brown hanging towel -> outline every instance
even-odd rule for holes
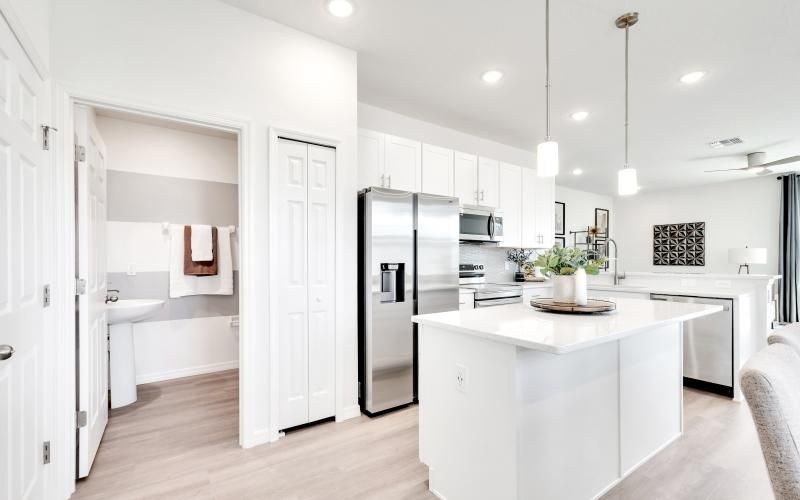
[[[214,276],[218,274],[218,232],[217,227],[212,227],[212,253],[213,259],[210,261],[198,262],[191,259],[192,254],[191,249],[191,225],[184,225],[184,274],[195,276]]]

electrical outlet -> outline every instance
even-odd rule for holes
[[[505,262],[505,268],[504,266],[505,271],[511,271],[513,263],[508,261]]]
[[[466,367],[460,364],[456,364],[455,375],[456,388],[463,393],[467,393],[467,372]]]
[[[127,266],[127,275],[130,276],[134,276],[138,273],[136,271],[136,267],[135,263],[129,263]]]

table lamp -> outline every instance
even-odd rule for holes
[[[744,248],[733,248],[729,249],[728,254],[729,263],[735,264],[739,264],[739,269],[738,273],[742,275],[742,267],[750,274],[749,264],[767,264],[767,248],[754,248],[746,247]]]

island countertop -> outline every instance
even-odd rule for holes
[[[412,320],[421,325],[427,325],[515,345],[523,348],[558,354],[565,354],[647,331],[662,325],[689,320],[722,311],[722,306],[619,298],[614,300],[617,306],[616,311],[599,314],[572,314],[543,312],[523,303],[492,307],[413,316]]]

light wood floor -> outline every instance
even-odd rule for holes
[[[299,499],[429,499],[426,468],[418,460],[416,406],[374,419],[362,417],[338,424],[327,423],[292,432],[276,443],[245,450],[238,447],[236,433],[238,418],[238,374],[236,370],[140,386],[138,403],[113,412],[90,477],[78,482],[75,498],[82,499]],[[688,389],[685,393],[686,435],[606,494],[606,499],[702,499],[749,500],[773,498],[747,405]]]

